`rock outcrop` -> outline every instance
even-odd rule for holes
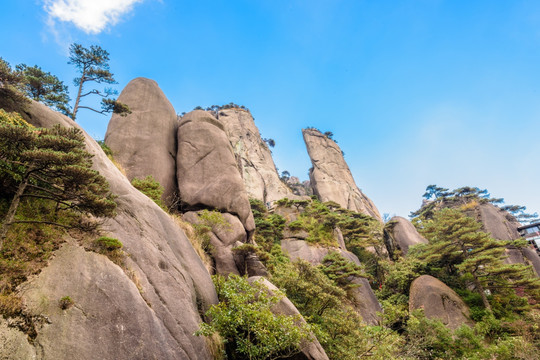
[[[410,288],[409,309],[411,311],[418,309],[423,309],[426,317],[432,319],[439,319],[447,326],[453,330],[464,324],[471,325],[470,314],[470,310],[460,297],[451,289],[441,281],[429,275],[422,275],[413,281]]]
[[[520,236],[517,230],[521,225],[512,215],[505,211],[490,203],[486,203],[484,204],[480,204],[477,211],[479,219],[483,226],[484,231],[491,234],[493,238],[500,240],[511,240],[518,239]]]
[[[209,208],[232,214],[238,217],[249,235],[254,231],[255,225],[244,183],[237,167],[235,157],[222,123],[206,111],[196,110],[185,115],[180,122],[178,131],[177,173],[179,192],[182,205],[185,209],[197,210],[204,208]]]
[[[334,141],[315,129],[303,129],[302,131],[307,150],[312,162],[312,167],[310,171],[310,181],[314,194],[318,196],[321,201],[334,201],[344,208],[371,216],[382,222],[379,212],[371,200],[365,195],[361,191],[355,183],[354,179],[339,147]]]
[[[173,107],[155,81],[141,77],[130,81],[119,96],[118,101],[128,105],[132,113],[126,116],[113,114],[108,126],[105,138],[105,143],[112,151],[115,160],[125,169],[128,179],[141,178],[151,175],[164,187],[163,200],[167,205],[171,205],[177,198],[176,171],[176,134],[178,123],[177,116]]]
[[[322,263],[323,258],[331,252],[339,252],[343,257],[360,266],[360,260],[351,252],[337,248],[329,248],[310,245],[307,241],[296,238],[289,238],[281,241],[281,247],[291,260],[302,259],[309,262],[314,265],[318,265]],[[379,320],[377,313],[383,311],[367,280],[361,277],[356,277],[350,280],[352,283],[361,285],[350,290],[354,299],[354,305],[355,309],[362,317],[367,324],[374,325],[378,324]]]
[[[500,240],[514,240],[521,237],[517,229],[521,225],[517,219],[509,213],[490,203],[480,204],[476,210],[475,208],[474,214],[481,223],[485,232],[490,233],[493,238]],[[508,247],[505,252],[507,257],[504,263],[513,264],[520,264],[532,265],[537,275],[540,274],[540,256],[531,248],[526,248],[520,249],[513,247]]]
[[[318,340],[313,335],[313,340],[309,342],[306,341],[301,344],[302,356],[296,356],[295,359],[310,360],[327,360],[328,357]],[[300,316],[302,322],[305,322],[300,313],[291,301],[287,297],[283,297],[272,307],[272,312],[278,315]],[[270,297],[280,293],[279,289],[268,280],[266,278],[258,276],[254,276],[247,279],[252,284],[257,281],[260,281],[262,285],[266,288]]]
[[[428,243],[426,239],[420,235],[412,223],[403,217],[395,216],[385,225],[384,232],[384,238],[387,249],[391,257],[393,257],[397,249],[404,255],[406,255],[410,246]]]
[[[154,202],[134,188],[105,155],[98,144],[86,134],[87,151],[94,153],[93,166],[108,180],[112,192],[118,195],[117,217],[104,221],[103,230],[123,243],[127,255],[123,270],[103,255],[85,251],[77,244],[69,242],[57,252],[56,256],[38,276],[22,285],[20,292],[30,314],[38,314],[51,319],[39,331],[31,346],[38,351],[41,359],[60,359],[76,354],[78,359],[137,359],[149,358],[172,359],[212,359],[204,338],[193,336],[201,321],[199,314],[218,301],[210,276],[183,232]],[[27,114],[34,125],[48,128],[56,124],[78,127],[72,120],[40,104],[31,102]],[[56,302],[63,296],[70,296],[74,301],[74,307],[61,312]],[[2,353],[11,347],[8,343],[0,352],[4,357],[10,358],[11,354]],[[20,341],[21,337],[10,333],[9,338]]]
[[[238,108],[233,108],[229,109],[223,109],[218,111],[218,119],[222,122],[237,159],[237,163],[239,168],[249,197],[263,201],[265,203],[275,201],[287,197],[291,198],[295,196],[290,189],[281,181],[272,158],[271,152],[267,144],[263,141],[251,115],[249,111]]]

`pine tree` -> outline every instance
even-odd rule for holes
[[[17,223],[47,223],[66,227],[66,225],[54,220],[17,220],[16,213],[21,200],[25,198],[34,198],[52,202],[56,204],[56,214],[66,213],[89,214],[99,217],[113,216],[116,206],[113,195],[110,193],[107,181],[96,171],[91,169],[92,163],[91,159],[92,155],[85,151],[84,136],[79,129],[62,127],[58,125],[50,129],[40,129],[15,125],[7,122],[0,122],[0,175],[11,180],[6,182],[10,187],[5,189],[5,193],[11,194],[10,206],[0,226],[0,250],[10,226]]]
[[[75,43],[70,46],[70,61],[67,63],[75,65],[81,76],[74,79],[75,85],[79,87],[73,110],[72,117],[75,120],[79,109],[87,109],[102,114],[113,112],[123,115],[128,115],[130,111],[128,106],[110,97],[118,93],[110,88],[106,88],[102,91],[96,89],[92,89],[83,94],[85,84],[93,82],[100,84],[116,84],[114,76],[109,69],[109,53],[105,50],[98,46],[93,45],[87,48]],[[80,102],[82,98],[89,95],[96,95],[102,97],[101,106],[101,111],[95,109],[88,106],[81,106]]]
[[[520,264],[513,264],[509,265],[503,263],[505,247],[509,245],[508,241],[493,240],[488,234],[481,231],[481,225],[472,218],[466,216],[458,210],[449,208],[436,211],[432,220],[423,222],[425,228],[420,231],[431,242],[420,250],[419,258],[429,263],[434,263],[445,268],[449,275],[459,275],[473,286],[480,295],[486,309],[491,312],[491,307],[486,294],[486,289],[493,293],[507,289],[523,288],[531,290],[540,288],[538,280],[530,278],[530,267]]]
[[[17,70],[23,77],[21,86],[26,95],[35,101],[41,102],[50,107],[54,108],[66,115],[70,115],[69,104],[70,99],[68,93],[68,87],[54,75],[48,72],[43,71],[40,67],[36,66],[31,67],[24,64],[19,64],[16,68]]]

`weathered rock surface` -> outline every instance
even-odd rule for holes
[[[109,122],[105,138],[106,145],[110,147],[114,154],[114,158],[126,171],[128,179],[141,178],[151,175],[164,187],[163,200],[169,206],[177,198],[176,169],[176,133],[178,125],[177,116],[173,107],[155,81],[140,77],[129,82],[117,100],[128,105],[132,113],[126,116],[114,114]]]
[[[434,319],[439,319],[447,326],[453,330],[464,324],[471,325],[470,314],[470,310],[460,297],[451,289],[441,281],[429,275],[422,275],[413,281],[410,288],[409,310],[411,311],[422,308],[427,318]]]
[[[312,195],[313,195],[313,190],[312,188],[309,180],[306,180],[302,182],[301,183],[299,178],[294,176],[292,176],[286,180],[286,182],[288,186],[292,191],[295,195],[302,197],[308,197]]]
[[[241,172],[245,187],[249,197],[258,199],[266,203],[275,201],[286,197],[291,198],[295,196],[292,192],[280,179],[267,144],[263,141],[251,115],[249,111],[241,109],[234,108],[230,109],[223,109],[218,112],[219,119],[223,124],[228,137],[236,157],[238,166]]]
[[[384,236],[387,249],[392,258],[396,250],[400,250],[404,256],[406,255],[410,246],[428,243],[426,239],[420,235],[412,223],[403,217],[395,216],[386,224],[384,231]]]
[[[314,340],[310,342],[305,342],[301,344],[302,352],[302,356],[294,358],[296,359],[319,360],[327,360],[328,357],[317,339],[313,336]],[[286,297],[282,297],[278,303],[273,306],[272,311],[278,315],[300,316],[302,322],[305,322],[300,313],[291,301]],[[273,296],[280,293],[279,289],[268,280],[266,278],[258,276],[254,276],[247,279],[251,284],[259,280],[263,286],[268,290],[269,295]]]
[[[195,110],[185,115],[181,120],[178,130],[178,142],[177,165],[178,184],[181,201],[188,209],[212,208],[238,216],[249,236],[254,230],[255,225],[244,183],[237,167],[235,157],[222,123],[213,117],[210,113],[200,110]]]
[[[360,266],[360,262],[354,253],[338,248],[330,248],[311,245],[306,241],[294,238],[290,238],[281,240],[281,247],[288,255],[291,260],[302,259],[307,261],[312,264],[317,265],[321,263],[323,258],[331,252],[339,252],[344,257]]]
[[[504,240],[511,240],[518,239],[520,236],[517,230],[521,225],[514,217],[507,212],[489,203],[479,205],[479,210],[480,220],[483,226],[485,232],[490,233],[495,239]]]
[[[371,216],[382,222],[379,212],[372,201],[365,195],[360,190],[355,183],[354,179],[339,147],[335,142],[327,137],[317,130],[313,129],[302,129],[303,137],[313,166],[310,172],[310,182],[315,195],[319,197],[321,201],[334,201],[344,208]]]
[[[78,359],[137,359],[150,358],[171,359],[187,358],[192,359],[211,359],[205,340],[193,335],[201,321],[199,311],[203,312],[212,304],[218,301],[210,276],[183,232],[166,213],[161,210],[153,201],[135,189],[105,155],[98,144],[85,133],[88,152],[94,153],[93,166],[108,180],[112,192],[118,195],[117,217],[104,221],[103,229],[110,235],[121,241],[128,256],[125,261],[126,267],[141,288],[141,292],[118,267],[101,255],[85,252],[76,247],[68,247],[58,253],[58,258],[33,281],[23,284],[24,297],[30,304],[30,311],[41,311],[42,304],[36,301],[45,291],[50,303],[41,314],[51,318],[52,322],[38,336],[34,345],[44,359],[57,359],[76,354]],[[41,104],[31,102],[27,113],[33,125],[47,127],[57,124],[78,127],[73,121]],[[79,306],[68,310],[71,315],[61,318],[53,304],[59,294],[72,297]],[[105,354],[102,349],[111,349],[112,353]],[[80,334],[86,336],[87,340],[81,342]],[[107,321],[96,321],[96,316]],[[99,308],[100,301],[107,305]],[[63,356],[57,356],[63,348]]]
[[[47,314],[50,323],[42,327],[36,340],[45,355],[43,359],[63,359],[69,354],[77,354],[77,359],[115,359],[128,358],[140,359],[157,358],[171,359],[181,355],[188,356],[187,352],[178,351],[173,347],[167,345],[176,342],[165,325],[145,302],[134,283],[126,276],[122,269],[110,261],[103,255],[87,252],[80,246],[68,243],[56,252],[56,256],[38,276],[25,284],[21,293],[28,307],[39,314]],[[64,311],[59,307],[59,300],[65,296],[70,296],[75,303]]]
[[[492,204],[487,203],[479,205],[476,216],[483,225],[483,230],[491,234],[495,239],[504,240],[514,240],[521,237],[517,229],[521,225],[514,216]],[[506,256],[508,256],[504,261],[509,264],[523,264],[532,265],[538,276],[540,273],[540,256],[533,250],[529,248],[518,249],[511,247],[506,249]]]
[[[303,240],[289,238],[281,241],[281,247],[288,255],[291,260],[302,259],[307,261],[314,265],[321,264],[324,257],[329,253],[333,251],[338,252],[345,258],[354,263],[360,265],[359,259],[351,252],[337,248],[328,248],[311,245]],[[355,308],[367,324],[376,325],[379,320],[377,313],[383,311],[366,278],[355,277],[351,282],[362,285],[351,290],[355,301]]]
[[[213,224],[212,229],[209,235],[210,239],[211,251],[212,258],[215,263],[215,272],[222,275],[227,275],[232,273],[237,275],[241,274],[236,264],[232,250],[239,243],[245,243],[247,240],[247,235],[243,226],[239,219],[235,216],[227,213],[222,213],[224,224]],[[191,211],[183,214],[183,219],[188,222],[194,224],[202,224],[201,220],[196,212]]]
[[[7,321],[0,316],[0,360],[10,360],[19,359],[32,360],[37,359],[36,350],[29,342],[26,334],[13,327],[9,327]]]

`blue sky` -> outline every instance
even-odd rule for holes
[[[301,128],[309,126],[332,132],[345,154],[358,186],[373,200],[381,212],[405,216],[419,207],[425,187],[430,184],[453,188],[468,185],[488,189],[493,196],[505,198],[507,204],[526,205],[529,212],[540,212],[540,168],[536,164],[540,126],[540,3],[536,1],[470,1],[252,0],[178,1],[168,0],[23,0],[3,2],[0,17],[0,56],[12,64],[38,65],[69,84],[72,98],[76,92],[71,80],[77,75],[68,63],[68,44],[99,45],[110,52],[110,64],[120,90],[133,78],[141,76],[156,80],[179,114],[200,106],[234,102],[249,107],[263,136],[275,139],[274,159],[278,168],[305,179],[311,165],[301,137]],[[109,117],[81,111],[78,121],[94,138],[103,139]]]

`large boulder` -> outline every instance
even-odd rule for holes
[[[302,353],[301,356],[296,356],[295,359],[302,360],[327,360],[328,357],[318,340],[313,336],[313,341],[304,341],[301,345],[301,349]],[[305,323],[305,321],[293,303],[286,297],[282,297],[272,308],[272,312],[278,315],[299,316],[302,323]],[[248,282],[251,284],[258,281],[266,288],[269,295],[274,296],[281,293],[279,289],[268,280],[266,278],[259,276],[248,277]]]
[[[323,258],[331,252],[339,252],[341,256],[354,263],[360,265],[359,259],[352,253],[337,247],[323,247],[311,245],[307,241],[294,238],[289,238],[281,240],[281,247],[291,260],[302,259],[309,262],[314,265],[318,265],[322,263]],[[381,312],[382,309],[366,278],[359,277],[353,277],[350,282],[359,285],[361,285],[350,290],[353,298],[354,308],[362,317],[367,324],[374,325],[379,324],[379,318],[376,312]]]
[[[426,317],[432,319],[439,319],[447,326],[454,330],[464,324],[471,325],[470,315],[470,311],[468,307],[456,293],[441,281],[429,275],[422,275],[413,281],[410,288],[409,306],[409,310],[423,309]]]
[[[310,182],[314,192],[322,202],[330,201],[334,201],[344,208],[371,216],[382,222],[382,218],[374,204],[357,186],[347,164],[344,159],[342,151],[334,141],[315,129],[302,129],[303,137],[312,163],[312,167],[310,171]]]
[[[118,101],[127,104],[132,112],[125,117],[114,113],[108,125],[104,143],[112,150],[114,158],[125,170],[128,179],[141,178],[151,175],[164,187],[163,200],[167,205],[171,205],[177,200],[176,167],[176,134],[178,123],[177,116],[173,107],[155,81],[140,77],[129,82],[119,96]]]
[[[247,193],[241,176],[236,164],[235,157],[222,123],[207,112],[200,110],[195,110],[185,115],[179,124],[178,133],[177,171],[179,192],[182,206],[188,209],[212,208],[235,215],[239,218],[249,235],[256,229]]]
[[[295,196],[292,192],[280,179],[275,166],[269,147],[262,139],[250,112],[240,108],[218,110],[218,119],[222,122],[237,159],[237,163],[239,167],[249,197],[261,200],[265,203],[271,203],[275,201],[286,197],[291,198]]]
[[[406,255],[410,246],[428,243],[426,239],[420,235],[412,223],[403,217],[395,216],[385,225],[384,231],[384,235],[386,246],[390,255],[392,258],[396,250],[400,250],[404,256]]]
[[[50,319],[50,324],[44,324],[31,345],[38,351],[41,359],[62,359],[77,353],[77,359],[142,359],[149,358],[172,359],[184,358],[197,359],[212,359],[211,353],[204,338],[193,336],[201,321],[200,314],[217,302],[217,296],[210,276],[184,233],[172,219],[150,199],[135,189],[103,152],[100,146],[85,133],[87,150],[94,155],[92,166],[108,180],[112,192],[117,195],[117,217],[105,220],[101,228],[110,236],[121,240],[126,255],[124,268],[120,268],[104,256],[85,251],[76,244],[69,243],[56,253],[54,260],[34,279],[21,285],[21,294],[29,312]],[[56,124],[71,127],[79,127],[72,120],[38,103],[31,102],[26,114],[34,126],[50,127]],[[61,314],[56,305],[59,297],[70,296],[75,302],[74,307]],[[5,354],[1,347],[0,354],[6,358],[13,358]]]

